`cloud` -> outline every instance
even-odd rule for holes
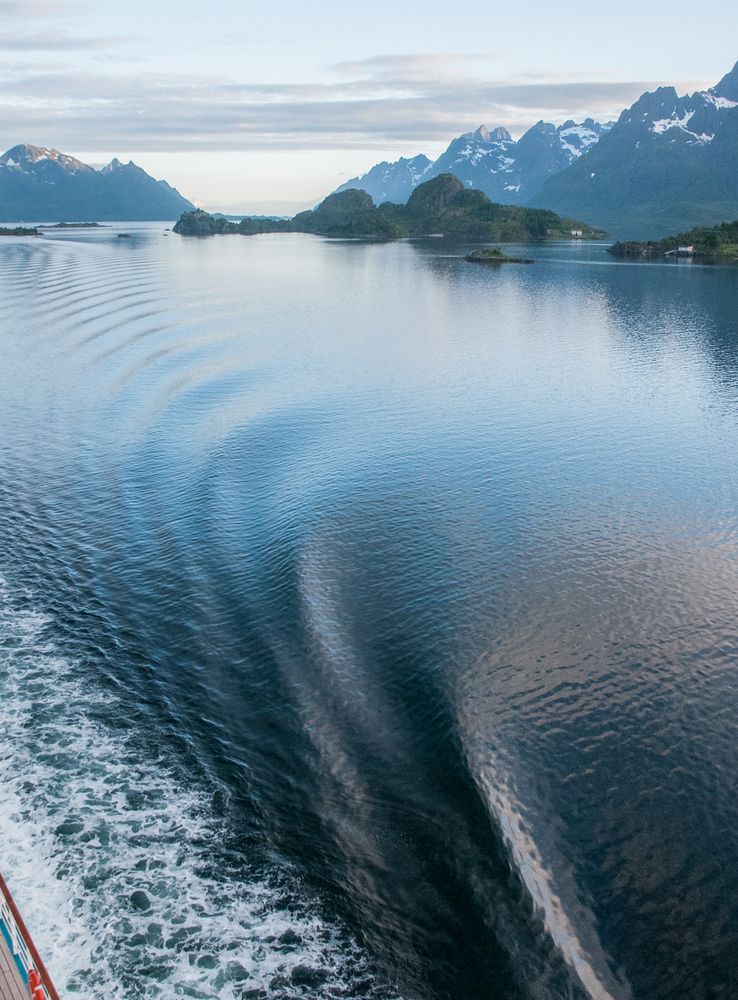
[[[538,78],[493,81],[471,72],[475,64],[494,57],[489,52],[471,56],[441,55],[381,56],[333,67],[342,78],[329,83],[256,84],[215,77],[124,73],[119,70],[95,73],[73,68],[9,73],[0,65],[0,134],[9,146],[20,140],[78,150],[145,151],[346,148],[395,148],[410,152],[447,142],[454,136],[484,123],[490,126],[504,125],[517,135],[540,118],[611,117],[653,85],[643,81],[542,80]],[[121,39],[97,40],[98,44],[121,44]]]
[[[380,55],[360,60],[335,63],[331,68],[336,73],[371,80],[382,80],[389,77],[397,79],[416,80],[464,75],[467,67],[494,60],[499,58],[498,53],[486,52],[482,53],[441,53]]]
[[[0,50],[7,51],[44,51],[48,52],[69,51],[95,51],[127,44],[135,40],[131,37],[77,37],[51,31],[20,34],[16,32],[0,32]]]
[[[11,17],[21,19],[38,19],[65,15],[77,9],[77,4],[68,0],[0,0],[0,17]]]

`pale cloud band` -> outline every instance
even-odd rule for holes
[[[61,52],[88,51],[96,53],[116,46],[130,44],[136,40],[132,37],[93,37],[72,36],[60,32],[44,31],[21,33],[13,31],[0,31],[0,51],[47,53]]]
[[[294,59],[280,32],[279,18],[245,16],[236,0],[221,0],[220,16],[202,21],[172,14],[172,28],[187,29],[173,39],[165,4],[142,18],[143,0],[123,5],[98,5],[89,0],[0,0],[0,58],[0,113],[0,146],[27,141],[77,150],[174,152],[190,150],[377,149],[415,151],[445,143],[453,136],[482,124],[505,127],[517,135],[539,119],[611,119],[654,83],[649,81],[583,74],[576,60],[563,60],[565,76],[539,71],[563,66],[561,60],[546,65],[531,55],[537,68],[513,78],[500,67],[511,64],[509,54],[485,50],[364,54],[327,65],[331,54],[342,50],[336,34],[321,48],[323,32],[308,23],[306,41]],[[266,31],[267,21],[273,31],[266,48],[276,56],[271,62],[258,52],[257,38],[239,33],[239,28]],[[224,26],[224,16],[231,9],[231,36],[202,35]],[[314,66],[300,57],[313,48],[317,46]],[[399,40],[412,24],[406,17],[403,30],[392,34]],[[350,39],[343,50],[361,53]],[[282,66],[282,79],[269,75]]]
[[[12,91],[8,78],[0,102],[0,133],[8,142],[28,138],[78,149],[131,148],[172,151],[195,148],[222,149],[343,147],[374,147],[380,144],[438,142],[483,122],[492,126],[503,125],[518,133],[540,118],[611,117],[650,86],[644,81],[611,82],[591,81],[486,81],[476,77],[403,74],[341,80],[333,84],[254,85],[207,77],[202,78],[82,72],[72,68],[14,74]]]
[[[14,18],[19,20],[51,18],[67,14],[75,8],[76,4],[67,0],[0,0],[0,17]]]

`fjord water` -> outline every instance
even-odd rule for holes
[[[370,245],[295,235],[185,240],[144,225],[123,241],[111,230],[1,243],[0,256],[0,863],[66,996],[259,998],[728,1000],[738,994],[738,424],[738,271],[732,268],[615,263],[601,246],[532,246],[535,266],[491,270],[469,264],[439,240]]]

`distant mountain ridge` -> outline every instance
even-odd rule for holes
[[[565,217],[581,218],[621,239],[655,238],[699,226],[709,226],[738,217],[738,64],[713,88],[681,96],[669,85],[644,94],[613,123],[601,124],[589,118],[578,124],[570,120],[559,126],[539,121],[516,142],[504,128],[489,131],[484,127],[457,137],[433,164],[424,157],[382,164],[381,184],[377,184],[377,168],[342,185],[341,190],[355,188],[367,191],[380,205],[392,190],[397,201],[406,201],[417,185],[442,173],[453,173],[468,187],[483,191],[493,202],[549,209]],[[411,175],[404,165],[418,161]]]
[[[417,185],[448,172],[459,178],[466,187],[480,191],[499,204],[522,204],[535,195],[549,177],[565,169],[594,145],[611,126],[597,122],[590,118],[581,123],[568,121],[559,127],[540,120],[516,142],[504,127],[489,130],[484,126],[456,137],[434,163],[422,154],[413,158],[378,164],[365,174],[341,185],[335,193],[351,189],[365,190],[378,205],[388,201],[405,204]]]
[[[738,217],[738,63],[714,88],[680,96],[674,87],[661,87],[638,98],[586,157],[545,182],[529,204],[567,214],[572,212],[623,237],[639,239],[673,233],[696,226],[707,226]]]
[[[0,157],[0,221],[30,221],[39,222],[160,220],[177,219],[182,212],[192,210],[195,206],[165,181],[156,180],[132,162],[125,164],[116,158],[99,170],[55,149],[19,143]]]

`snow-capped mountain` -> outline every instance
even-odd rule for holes
[[[504,174],[514,162],[511,152],[516,145],[509,132],[504,128],[496,128],[490,131],[484,126],[480,126],[476,131],[464,134],[452,140],[445,152],[429,167],[423,180],[430,179],[441,174],[450,173],[457,177],[468,187],[487,191],[480,181],[487,183],[494,176]]]
[[[367,174],[351,180],[338,189],[358,188],[367,191],[377,204],[387,201],[404,203],[420,183],[445,173],[456,175],[467,187],[484,191],[494,202],[519,205],[535,194],[548,177],[562,170],[597,143],[610,126],[588,119],[580,124],[569,121],[559,127],[540,121],[530,129],[516,142],[505,128],[488,129],[484,126],[455,138],[441,156],[433,163],[424,156],[375,165]]]
[[[558,127],[541,120],[525,133],[516,145],[514,166],[510,173],[508,184],[514,185],[519,202],[524,202],[535,194],[549,177],[563,171],[597,144],[601,138],[611,127],[610,123],[602,124],[590,118],[579,124],[571,120]]]
[[[617,123],[585,159],[547,181],[529,203],[581,217],[620,236],[636,238],[656,236],[738,217],[738,65],[710,90],[680,96],[674,87],[663,87],[645,94],[621,115]]]
[[[47,177],[50,181],[57,177],[59,172],[76,173],[94,171],[93,168],[72,157],[50,148],[22,144],[14,147],[0,157],[0,164],[24,172],[32,172],[40,177]]]
[[[496,202],[504,204],[522,203],[535,194],[548,177],[564,169],[599,140],[608,127],[589,119],[580,124],[570,121],[559,127],[540,121],[530,129],[516,142],[505,128],[498,128],[490,131],[483,127],[455,139],[427,172],[424,179],[444,173],[454,173],[467,187],[481,190]]]
[[[395,162],[382,161],[361,177],[353,178],[336,189],[335,194],[350,189],[359,189],[368,192],[376,205],[386,202],[405,203],[414,189],[423,179],[432,162],[427,156],[421,154],[411,158],[401,158]]]
[[[54,149],[23,144],[13,147],[0,157],[0,221],[45,221],[164,220],[178,218],[183,211],[193,210],[192,204],[164,181],[157,181],[133,163],[124,164],[116,159],[100,170]]]

